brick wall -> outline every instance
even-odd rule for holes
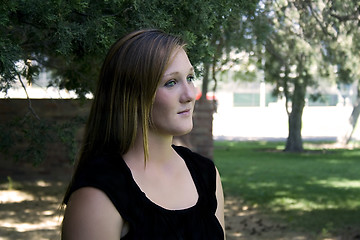
[[[213,158],[213,139],[212,132],[213,114],[215,107],[213,101],[203,100],[199,100],[196,102],[195,109],[193,119],[193,124],[194,124],[192,132],[184,136],[174,138],[174,142],[175,144],[179,143],[180,145],[184,145],[197,152],[211,159]]]
[[[214,107],[212,102],[206,100],[197,102],[195,106],[194,119],[194,127],[191,133],[174,139],[175,144],[186,146],[199,153],[210,158],[214,157],[213,156],[212,119],[212,115]],[[46,148],[46,158],[44,162],[34,169],[30,161],[28,162],[20,161],[16,163],[4,155],[0,155],[0,176],[13,173],[21,173],[34,170],[33,171],[41,172],[45,174],[50,174],[55,170],[71,172],[70,160],[68,156],[66,147],[59,142],[47,142],[44,148]],[[88,114],[91,103],[91,101],[85,101],[66,99],[33,99],[31,102],[32,107],[36,113],[41,119],[52,122],[63,123],[77,117],[81,117],[85,118]],[[0,99],[0,125],[18,118],[22,118],[29,113],[29,102],[25,99]],[[80,144],[82,134],[83,124],[77,128],[75,143]],[[25,141],[20,141],[15,143],[15,151],[22,149],[26,146]]]
[[[26,139],[15,139],[12,144],[11,151],[5,155],[0,153],[0,178],[16,175],[16,176],[23,175],[30,173],[39,173],[45,175],[53,175],[62,174],[71,175],[72,169],[71,160],[68,153],[69,151],[63,143],[54,141],[48,141],[43,145],[38,148],[46,149],[44,161],[34,168],[32,159],[20,159],[16,162],[14,157],[18,152],[22,152],[30,145]],[[53,100],[51,99],[32,99],[31,102],[32,107],[41,120],[51,123],[64,123],[75,117],[87,117],[90,102],[82,102],[78,100],[60,99]],[[29,102],[25,99],[0,99],[0,124],[4,124],[12,122],[17,119],[19,120],[10,131],[21,131],[21,125],[27,124],[26,121],[37,121],[33,115],[29,112]],[[79,127],[75,133],[76,137],[75,141],[79,143],[81,138],[80,129]],[[27,120],[25,116],[29,117]]]

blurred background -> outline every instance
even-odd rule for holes
[[[190,59],[196,70],[197,100],[194,117],[194,129],[190,134],[175,139],[175,143],[184,145],[214,160],[222,176],[226,201],[227,239],[360,239],[360,129],[357,124],[360,112],[360,54],[360,2],[353,0],[317,0],[311,1],[289,0],[183,0],[125,0],[45,0],[4,0],[0,5],[0,240],[17,239],[58,239],[61,214],[58,210],[64,191],[71,175],[100,67],[106,53],[112,43],[126,33],[143,28],[158,28],[185,38]]]

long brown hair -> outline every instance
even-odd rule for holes
[[[149,118],[157,87],[172,54],[174,50],[183,46],[183,44],[179,38],[166,34],[159,30],[141,30],[129,34],[117,41],[110,49],[102,66],[96,92],[85,132],[82,154],[92,156],[115,150],[120,154],[125,154],[134,143],[139,125],[143,133],[144,151],[147,157],[147,130],[149,126]]]
[[[86,124],[83,142],[80,152],[76,171],[90,158],[105,154],[116,153],[122,155],[126,153],[134,143],[138,131],[142,131],[145,161],[148,155],[148,129],[151,121],[150,117],[157,87],[174,51],[185,46],[181,39],[175,36],[167,34],[160,30],[150,30],[142,30],[133,32],[123,37],[113,44],[108,53],[103,63],[87,124]]]

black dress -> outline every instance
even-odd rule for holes
[[[215,215],[217,205],[216,194],[216,172],[214,164],[212,161],[183,147],[177,146],[172,146],[176,151],[184,160],[190,172],[198,192],[199,197],[197,203],[193,206],[189,208],[181,210],[168,210],[156,204],[146,197],[145,193],[142,192],[134,180],[130,170],[121,157],[117,155],[107,156],[96,158],[90,161],[78,171],[74,178],[70,192],[65,198],[65,203],[67,203],[71,193],[82,187],[90,186],[102,190],[110,199],[124,220],[129,223],[129,231],[122,239],[134,239],[138,240],[143,239],[164,239],[168,240],[177,239],[204,239],[208,240],[215,239],[224,239],[224,234],[221,226]]]

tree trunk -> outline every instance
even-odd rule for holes
[[[289,115],[289,132],[286,144],[285,151],[290,152],[299,152],[303,151],[303,145],[301,133],[302,125],[302,117],[303,111],[305,104],[305,92],[306,88],[305,84],[299,83],[299,81],[296,81],[294,90],[293,94],[292,105],[292,109]]]
[[[349,143],[351,139],[357,123],[360,113],[360,86],[359,84],[357,91],[357,99],[349,120],[347,127],[347,130],[345,134],[342,138],[338,140],[338,142],[344,145]]]
[[[206,96],[208,91],[209,79],[210,64],[206,64],[208,63],[204,64],[204,74],[203,76],[201,97],[202,100],[206,100],[207,99]]]

